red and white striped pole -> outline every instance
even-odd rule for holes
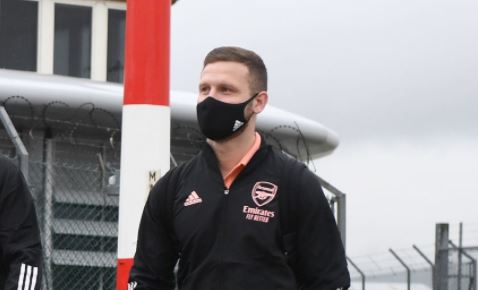
[[[128,278],[136,248],[137,233],[141,216],[151,185],[159,176],[169,170],[170,158],[170,119],[169,96],[170,32],[170,18],[171,0],[129,0],[127,6],[124,103],[122,117],[121,171],[120,186],[119,209],[118,251],[117,290],[127,290]]]

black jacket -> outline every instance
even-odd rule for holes
[[[137,285],[135,290],[151,289],[174,289],[175,282],[173,270],[179,258],[177,281],[180,290],[253,290],[257,289],[266,290],[280,289],[287,290],[307,289],[328,290],[349,286],[350,282],[344,251],[333,215],[316,176],[302,164],[294,160],[291,166],[290,158],[263,143],[258,151],[233,183],[228,191],[225,187],[214,152],[209,146],[189,162],[171,170],[154,186],[146,203],[140,225],[136,254],[130,276],[130,283]],[[282,194],[294,197],[296,205],[287,213],[278,214],[281,207],[278,197]],[[289,218],[293,215],[295,232],[286,236],[280,219]]]
[[[0,156],[0,289],[9,290],[40,289],[41,285],[41,274],[42,251],[39,230],[33,200],[23,176],[18,168],[10,161]]]

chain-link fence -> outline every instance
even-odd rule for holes
[[[436,224],[436,231],[435,244],[421,245],[414,245],[409,248],[395,250],[391,249],[389,253],[380,253],[364,256],[348,258],[352,280],[351,290],[381,290],[388,289],[405,290],[409,289],[420,290],[477,290],[476,279],[478,275],[477,263],[478,255],[478,224],[465,224],[464,230],[456,230],[463,227],[454,226],[450,232],[449,224]]]
[[[446,267],[441,267],[444,269],[438,269],[440,275],[447,276],[447,283],[443,284],[439,290],[450,290],[454,289],[463,290],[478,290],[477,280],[478,272],[477,266],[478,252],[478,224],[464,224],[460,223],[458,227],[452,227],[450,229],[448,224],[442,224],[438,225],[444,230],[449,230],[449,236],[456,237],[453,241],[449,238],[447,245],[439,251],[447,253]]]
[[[88,144],[83,145],[77,144],[73,145],[62,141],[45,139],[41,154],[32,155],[29,164],[29,183],[35,200],[42,236],[42,241],[44,252],[44,266],[43,289],[115,289],[116,269],[117,234],[118,208],[118,167],[114,166],[116,161],[108,162],[108,153],[103,146]],[[35,151],[35,144],[30,144],[29,149]]]
[[[449,250],[448,278],[448,289],[469,290],[476,290],[475,284],[476,274],[476,254],[474,258],[467,250],[461,250],[453,245]]]
[[[116,273],[118,205],[118,181],[120,147],[114,147],[119,141],[119,124],[114,115],[91,104],[85,104],[78,108],[70,108],[62,102],[51,102],[41,107],[34,107],[25,97],[13,96],[2,101],[2,108],[8,115],[3,115],[0,131],[0,154],[13,158],[20,164],[23,158],[28,158],[27,170],[22,166],[35,201],[42,239],[44,261],[42,283],[42,289],[115,289]],[[99,114],[110,119],[111,127],[102,127],[95,121]],[[18,134],[27,152],[27,156],[18,154],[18,142],[12,142]],[[60,119],[50,109],[57,106],[64,106],[64,117]]]
[[[421,245],[414,247],[399,249],[395,249],[391,251],[371,254],[368,255],[348,258],[349,262],[349,269],[351,274],[352,282],[351,290],[360,290],[364,289],[377,290],[395,289],[400,290],[406,290],[408,281],[409,281],[412,289],[432,289],[433,276],[431,266],[420,254],[418,251],[423,253],[433,261],[434,245]],[[402,263],[406,264],[406,268]]]
[[[47,153],[47,162],[31,163],[30,178],[34,191],[37,190],[39,215],[41,222],[42,236],[45,255],[45,270],[44,289],[114,289],[116,273],[117,226],[118,214],[118,199],[117,190],[112,191],[107,181],[107,175],[114,173],[90,164],[70,164],[53,161],[59,156],[53,151]],[[51,148],[55,146],[53,142],[49,140]]]

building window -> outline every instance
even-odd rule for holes
[[[123,83],[124,65],[125,41],[126,11],[120,10],[110,9],[108,12],[108,41],[107,64],[107,80],[111,82]]]
[[[37,34],[38,2],[18,0],[0,0],[0,68],[14,69],[19,70],[36,71],[37,64]]]
[[[91,49],[92,27],[92,7],[79,6],[60,4],[55,4],[55,25],[54,48],[54,74],[64,75],[77,77],[90,78],[91,72]]]

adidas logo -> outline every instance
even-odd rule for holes
[[[244,122],[242,122],[238,120],[236,120],[233,127],[233,132],[234,132],[243,126]]]
[[[184,206],[188,206],[200,203],[202,203],[202,200],[196,192],[197,191],[192,191],[184,203]]]

